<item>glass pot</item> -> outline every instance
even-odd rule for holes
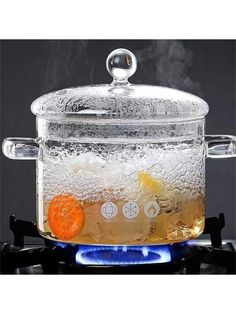
[[[112,245],[139,245],[164,244],[184,241],[197,237],[203,232],[205,215],[205,161],[206,157],[215,158],[236,157],[236,137],[225,135],[205,136],[205,117],[208,111],[208,103],[194,95],[165,87],[138,85],[132,85],[127,80],[136,70],[137,64],[135,56],[127,49],[116,49],[107,58],[107,68],[114,81],[109,85],[96,85],[64,89],[41,96],[32,103],[31,110],[36,115],[38,137],[34,139],[30,138],[6,138],[3,143],[3,152],[10,159],[35,159],[37,163],[37,223],[39,231],[42,236],[55,241],[83,244]]]

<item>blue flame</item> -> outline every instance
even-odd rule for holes
[[[62,248],[65,248],[69,245],[67,243],[52,241],[50,242],[52,243],[56,246],[58,246]]]
[[[160,246],[100,246],[80,245],[75,257],[77,263],[87,265],[119,265],[142,264],[165,263],[171,261],[171,255],[170,250],[168,245]]]
[[[143,264],[166,263],[177,260],[183,256],[194,244],[194,241],[189,241],[180,243],[165,245],[136,246],[110,246],[88,245],[68,244],[68,243],[49,241],[54,245],[59,246],[68,251],[72,254],[72,258],[74,258],[76,263],[81,265],[122,265]]]
[[[197,244],[196,240],[189,240],[186,242],[189,246],[193,246]]]

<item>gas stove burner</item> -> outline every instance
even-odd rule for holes
[[[79,245],[62,243],[60,242],[50,241],[50,247],[61,247],[63,250],[73,252],[74,256],[75,262],[80,265],[111,265],[109,266],[118,265],[130,265],[153,264],[160,264],[174,262],[182,258],[185,258],[193,254],[194,248],[186,242],[183,242],[169,245],[131,246],[114,246],[106,245],[108,246],[92,245]]]
[[[57,242],[44,239],[44,243],[36,245],[25,244],[25,237],[41,237],[34,222],[18,220],[13,216],[10,217],[10,228],[14,235],[14,245],[7,243],[2,243],[0,247],[0,273],[9,274],[27,273],[62,274],[201,274],[236,274],[236,240],[222,241],[221,235],[221,231],[225,223],[224,216],[221,212],[219,217],[206,218],[204,234],[210,234],[210,240],[196,240],[168,245],[132,246],[114,246],[84,245],[70,244],[63,242]]]
[[[165,263],[171,261],[171,255],[168,246],[149,246],[151,247],[143,246],[100,246],[80,245],[75,257],[78,264],[89,265],[129,265],[142,264]]]

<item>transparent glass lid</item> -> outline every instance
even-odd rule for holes
[[[58,119],[73,118],[85,120],[91,120],[100,121],[100,119],[123,121],[132,120],[150,121],[157,120],[172,121],[181,120],[190,120],[204,117],[208,112],[208,105],[204,100],[194,95],[175,89],[165,87],[146,85],[140,85],[130,84],[128,80],[135,72],[137,68],[137,63],[136,58],[133,53],[128,50],[120,48],[115,50],[108,55],[106,62],[106,67],[113,79],[112,84],[93,85],[68,88],[46,94],[36,99],[31,105],[31,109],[34,114],[48,119]]]

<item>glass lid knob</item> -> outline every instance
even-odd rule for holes
[[[133,75],[136,71],[137,67],[137,61],[135,55],[130,51],[126,49],[120,48],[111,52],[108,56],[106,62],[106,66],[109,73],[113,78],[113,84],[117,85],[122,84],[127,84],[128,82],[128,78]]]

